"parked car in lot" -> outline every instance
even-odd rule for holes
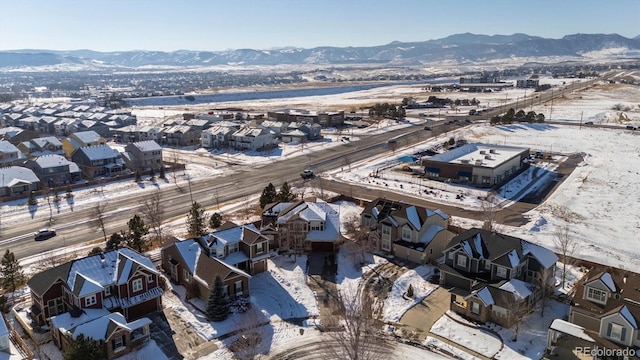
[[[594,124],[593,121],[589,121],[584,123],[586,124],[584,125],[593,125]]]
[[[426,127],[425,125],[424,130],[431,131],[432,130],[431,127],[427,126]]]
[[[34,239],[37,241],[46,240],[52,237],[56,236],[56,231],[53,229],[45,228],[39,230],[34,233]]]

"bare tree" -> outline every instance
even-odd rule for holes
[[[371,229],[361,223],[360,215],[353,213],[346,216],[344,221],[342,223],[345,231],[344,235],[349,241],[345,244],[347,251],[353,252],[356,256],[354,263],[361,265],[365,263],[365,253],[375,250],[375,244],[370,237]]]
[[[395,343],[384,336],[381,332],[379,323],[373,317],[372,312],[373,298],[370,296],[353,296],[345,303],[344,298],[340,295],[342,301],[337,301],[342,308],[339,312],[340,322],[342,329],[337,331],[326,331],[325,346],[326,355],[334,359],[365,360],[390,359]]]
[[[483,216],[484,221],[483,225],[483,229],[490,231],[497,231],[497,221],[499,213],[500,208],[496,197],[494,192],[489,192],[481,204],[481,209]]]
[[[528,299],[521,299],[520,301],[516,301],[511,305],[510,314],[510,321],[512,325],[515,321],[515,332],[512,339],[514,342],[518,340],[519,331],[519,327],[523,316],[525,316],[529,312],[530,308],[528,301]]]
[[[351,171],[351,166],[352,160],[350,156],[348,155],[344,155],[343,158],[343,162],[345,166],[347,166],[349,171]]]
[[[149,225],[150,225],[154,232],[157,240],[162,240],[162,231],[161,226],[165,211],[163,204],[161,200],[161,194],[160,190],[156,190],[151,196],[145,197],[140,210]]]
[[[562,273],[562,288],[566,287],[565,286],[566,272],[566,268],[571,259],[572,256],[575,251],[577,244],[571,234],[570,234],[569,226],[565,225],[558,228],[554,233],[554,241],[559,250],[561,256],[561,260],[563,264]]]
[[[552,293],[553,285],[550,284],[550,280],[555,277],[555,265],[553,269],[541,269],[537,274],[537,282],[536,286],[540,289],[541,293],[541,297],[540,301],[541,307],[541,317],[543,317],[546,303],[546,298]]]
[[[234,353],[235,357],[240,360],[251,360],[260,357],[260,355],[268,352],[270,342],[267,338],[269,335],[268,327],[270,326],[268,317],[255,307],[251,306],[246,312],[232,315],[235,327],[240,335],[238,339],[233,342],[230,346],[230,350]]]
[[[177,183],[177,177],[176,172],[179,159],[178,153],[176,149],[173,149],[172,153],[171,154],[171,159],[173,163],[172,166],[172,175],[175,186],[179,188],[178,184]]]
[[[92,216],[94,220],[94,224],[98,226],[101,230],[103,234],[104,239],[105,243],[107,241],[106,226],[106,203],[99,202],[92,208]]]

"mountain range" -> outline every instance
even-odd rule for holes
[[[395,41],[385,45],[366,47],[345,47],[285,48],[265,50],[243,49],[220,51],[204,51],[182,50],[170,52],[140,50],[115,52],[100,52],[89,50],[58,51],[50,50],[17,50],[0,52],[0,69],[47,66],[68,64],[89,68],[136,68],[153,66],[158,67],[189,67],[223,65],[331,64],[364,64],[368,63],[411,66],[443,62],[458,64],[489,61],[503,59],[525,58],[531,60],[544,61],[545,57],[562,57],[576,60],[595,56],[594,54],[636,59],[640,59],[640,36],[628,38],[615,34],[572,34],[559,39],[545,38],[518,33],[510,35],[482,35],[465,33],[453,35],[440,39],[417,42],[403,42]]]

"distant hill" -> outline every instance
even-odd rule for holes
[[[318,47],[309,49],[289,47],[269,50],[241,49],[222,51],[199,51],[183,50],[171,52],[145,51],[101,52],[87,50],[62,51],[40,50],[0,51],[0,68],[19,68],[23,67],[70,64],[91,66],[136,68],[144,66],[174,67],[240,64],[245,65],[374,63],[394,65],[418,65],[444,61],[459,64],[514,58],[570,57],[576,60],[588,54],[605,53],[610,57],[613,49],[619,56],[640,58],[640,36],[631,39],[615,34],[578,34],[568,35],[560,39],[550,39],[518,33],[511,35],[483,35],[464,33],[449,36],[441,39],[418,42],[403,42],[395,41],[389,44],[369,47]]]

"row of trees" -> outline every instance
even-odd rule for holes
[[[494,125],[497,124],[510,124],[514,122],[526,122],[533,123],[535,122],[540,123],[544,122],[545,118],[544,114],[532,111],[526,112],[522,109],[517,112],[511,107],[503,116],[499,115],[493,116],[490,120],[490,124]]]
[[[286,182],[284,182],[281,187],[279,193],[273,184],[269,183],[263,190],[259,201],[261,209],[265,207],[268,204],[276,202],[288,202],[292,201],[296,199],[296,195],[292,191],[290,185]]]
[[[386,103],[378,103],[369,109],[369,116],[374,117],[388,117],[393,119],[404,118],[406,115],[406,111],[403,106],[396,106],[395,104],[391,104],[384,102]]]

